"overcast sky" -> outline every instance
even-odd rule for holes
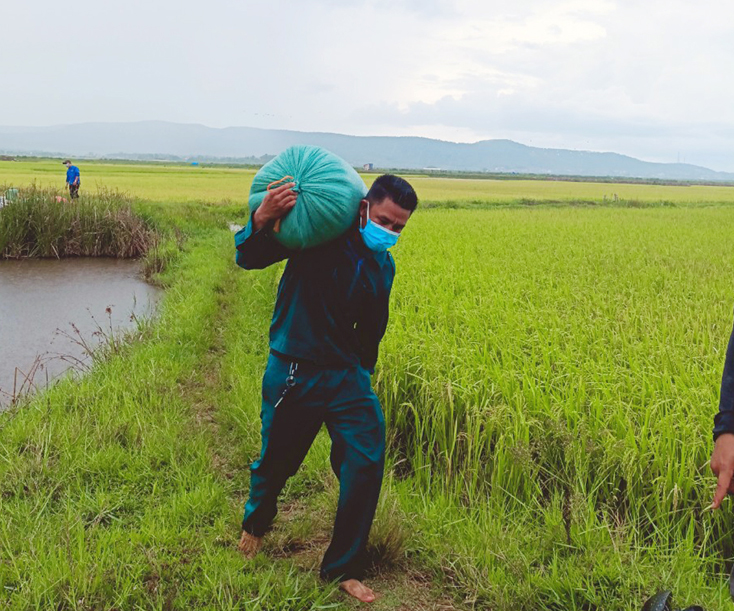
[[[651,161],[674,162],[678,160],[734,172],[734,3],[730,0],[517,0],[513,2],[488,0],[262,0],[146,1],[52,0],[3,1],[0,42],[0,125],[30,126],[97,121],[170,120],[218,127],[245,126],[370,135],[417,135],[464,142],[503,137],[536,146],[620,152]]]

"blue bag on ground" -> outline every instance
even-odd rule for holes
[[[287,248],[301,250],[322,244],[338,237],[350,228],[356,219],[360,202],[367,194],[367,186],[352,166],[336,155],[319,147],[301,145],[290,147],[262,167],[254,177],[249,197],[250,213],[254,212],[266,196],[270,184],[278,182],[272,189],[287,182],[295,182],[294,190],[298,193],[296,204],[274,230],[274,237]],[[293,179],[281,180],[289,176]]]

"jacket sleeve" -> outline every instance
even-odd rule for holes
[[[245,269],[261,269],[289,257],[293,253],[274,239],[268,226],[253,232],[252,214],[246,227],[239,231],[235,235],[236,259],[237,265]]]
[[[362,349],[361,356],[361,365],[373,375],[378,356],[379,345],[385,333],[389,317],[389,301],[395,270],[394,262],[388,253],[389,265],[385,282],[385,287],[376,300],[364,309],[356,328],[357,335]]]
[[[719,411],[714,418],[714,440],[723,433],[734,433],[734,331],[733,331],[728,344],[723,374],[722,378]]]

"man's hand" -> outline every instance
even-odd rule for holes
[[[262,203],[255,212],[252,219],[253,229],[257,231],[274,221],[283,217],[292,209],[296,202],[297,194],[291,190],[295,185],[295,183],[287,183],[279,187],[268,192]]]
[[[717,486],[711,507],[716,510],[728,493],[734,493],[734,482],[731,480],[734,476],[734,434],[730,433],[723,433],[717,438],[712,456],[710,465],[711,469],[718,479]]]

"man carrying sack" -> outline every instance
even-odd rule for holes
[[[381,406],[372,389],[370,377],[376,363],[379,343],[386,329],[390,294],[396,266],[387,249],[394,245],[417,205],[417,194],[406,180],[389,174],[378,177],[361,203],[355,225],[340,237],[317,247],[297,251],[289,250],[273,238],[274,225],[295,206],[297,197],[291,182],[269,192],[244,229],[236,234],[237,264],[246,269],[262,269],[278,261],[289,258],[279,285],[270,331],[270,354],[262,384],[262,448],[260,458],[251,467],[250,495],[245,507],[240,550],[248,557],[254,557],[262,546],[262,540],[277,512],[277,499],[288,478],[296,473],[323,423],[331,438],[331,464],[341,486],[332,539],[321,564],[321,576],[328,580],[339,580],[341,589],[363,602],[372,602],[376,595],[361,582],[365,550],[382,483],[385,447],[385,428]]]

